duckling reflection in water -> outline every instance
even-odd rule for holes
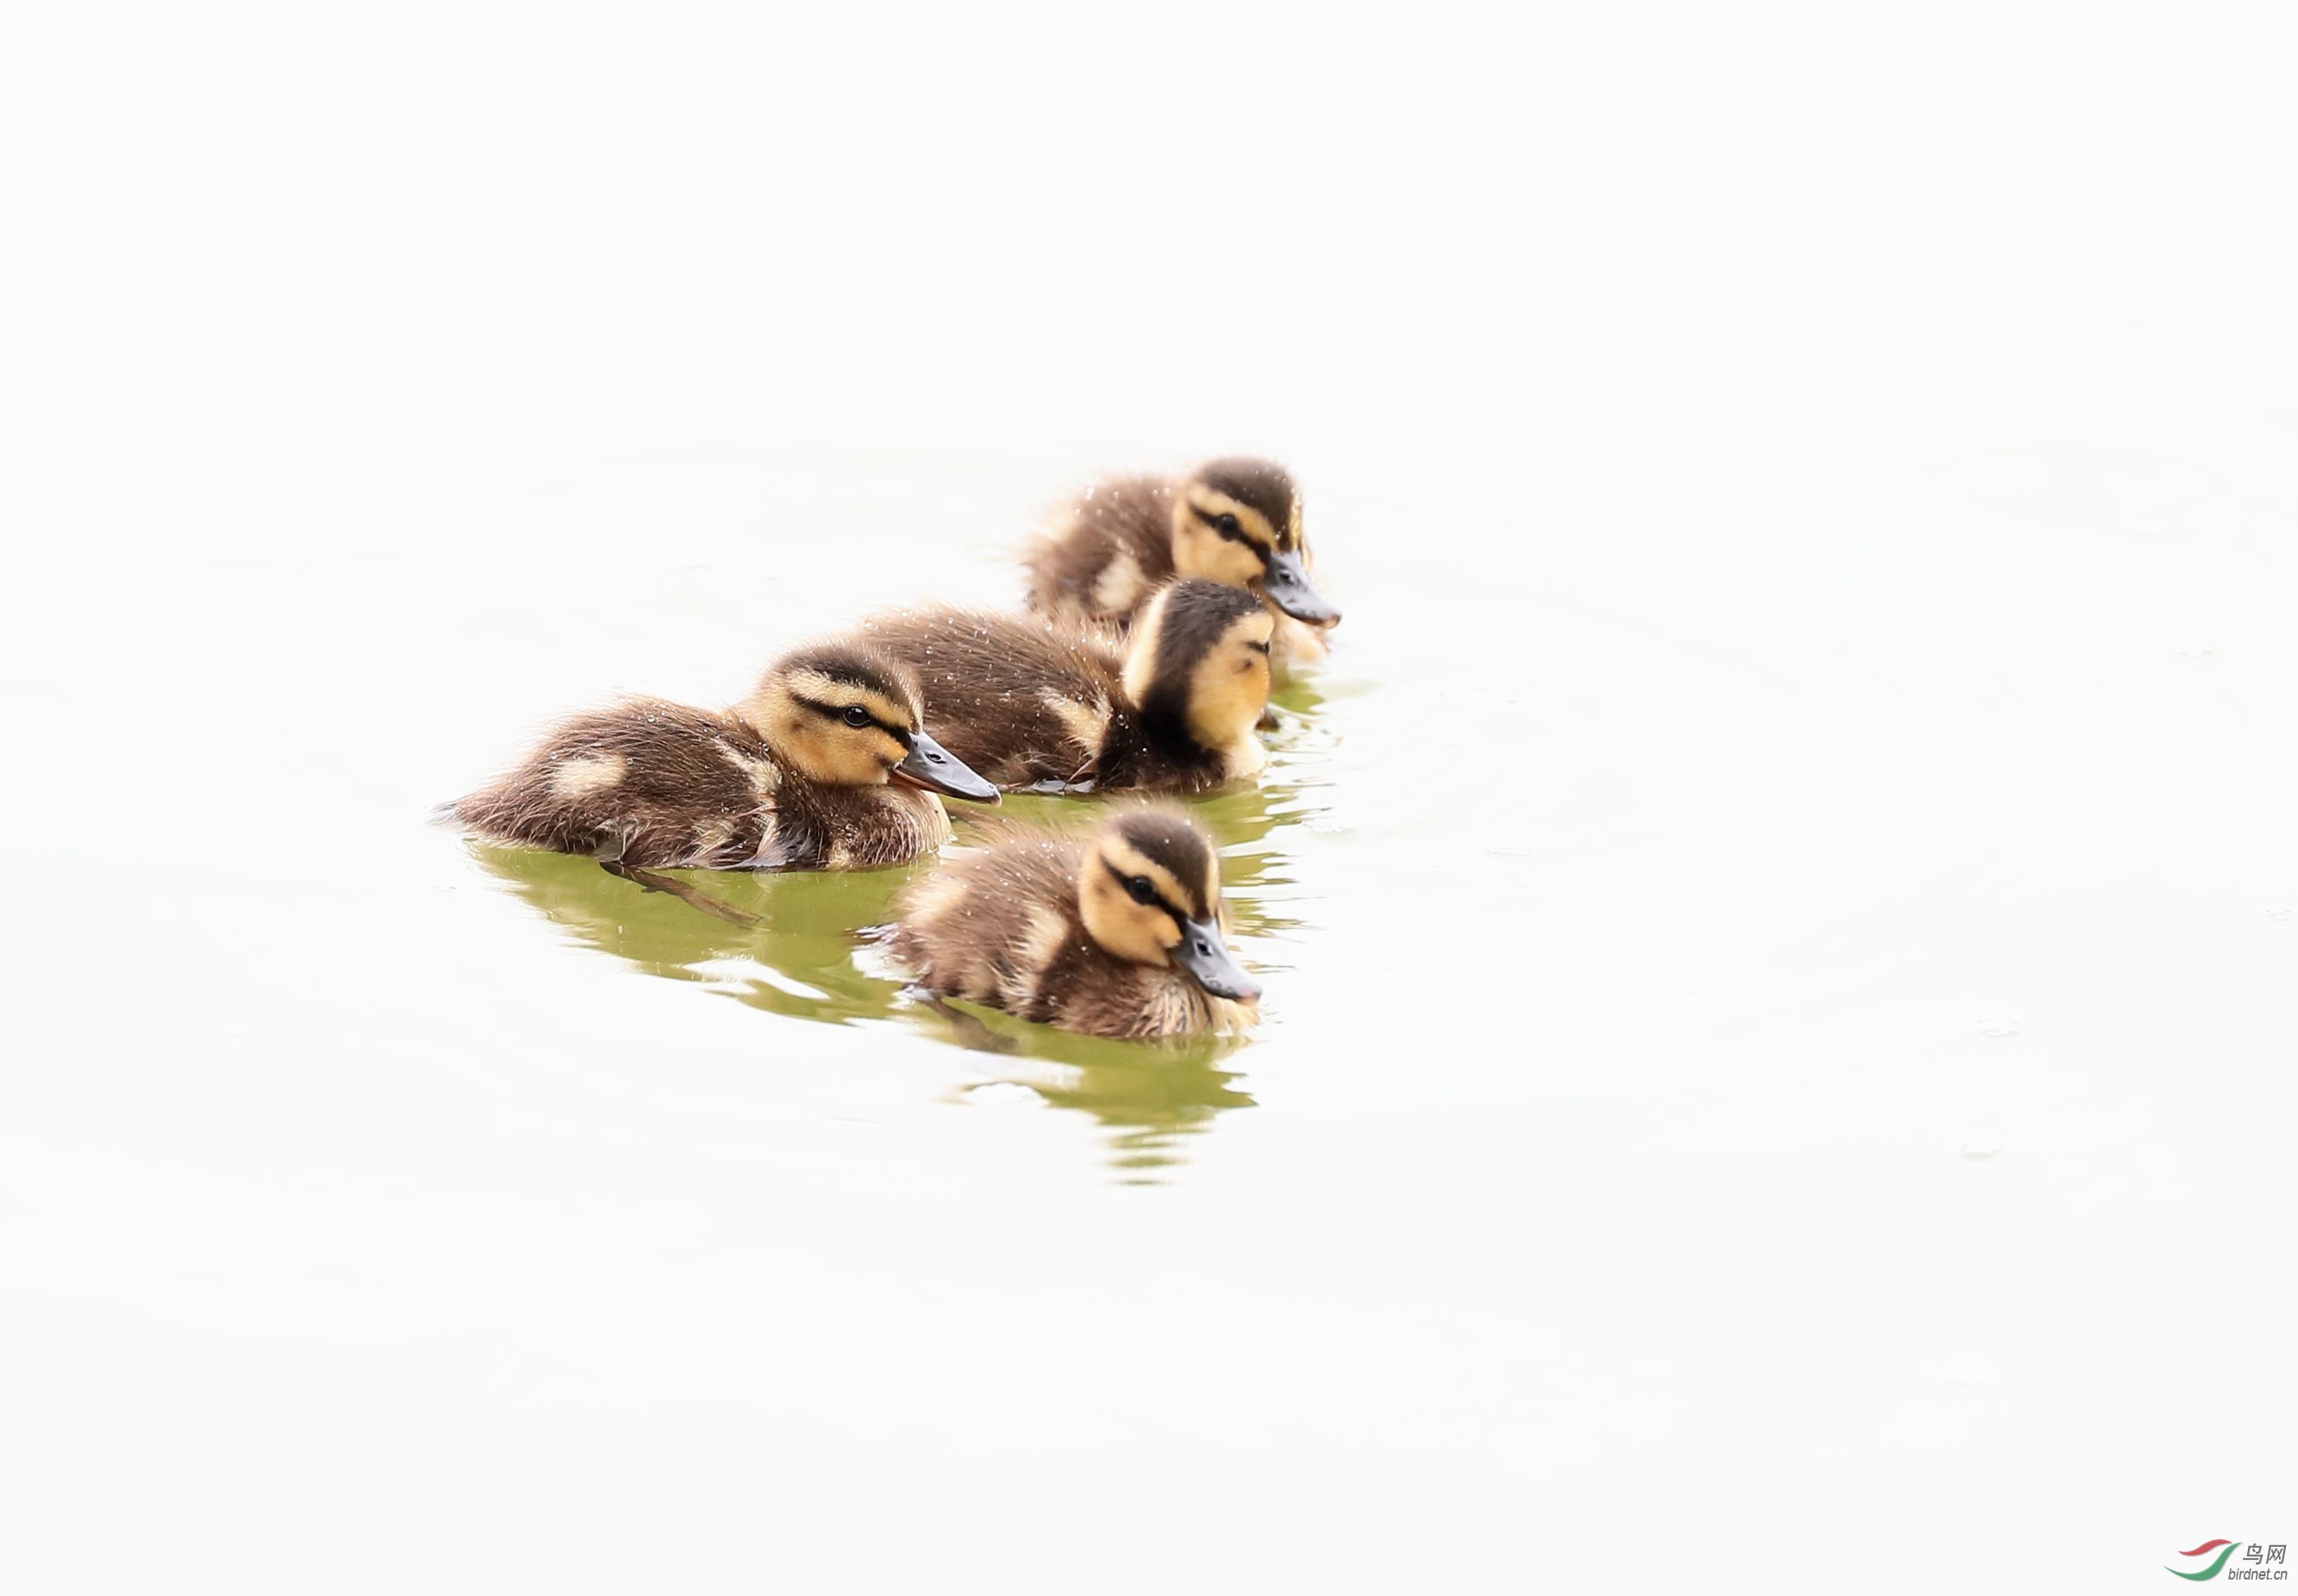
[[[922,992],[998,1007],[1021,1018],[1104,1038],[1154,1038],[1241,1031],[1256,1022],[1260,988],[1228,952],[1217,855],[1205,833],[1177,809],[1145,806],[1120,811],[1084,839],[1007,823],[983,829],[989,846],[955,859],[898,894],[889,952],[914,974]]]
[[[1170,583],[1151,600],[1125,645],[1100,628],[1032,616],[942,607],[920,607],[872,617],[861,629],[872,643],[916,673],[934,709],[936,726],[955,756],[1004,787],[1199,791],[1260,773],[1268,752],[1255,735],[1271,690],[1269,649],[1273,621],[1256,598],[1242,589],[1191,578]]]
[[[1223,1112],[1256,1106],[1256,1101],[1223,1062],[1243,1044],[1238,1038],[1196,1038],[1145,1046],[1141,1042],[1087,1037],[1075,1032],[1016,1024],[1009,1020],[994,1034],[1001,1044],[996,1061],[984,1061],[983,1077],[958,1088],[958,1096],[993,1102],[1014,1087],[1024,1087],[1051,1106],[1087,1112],[1110,1132],[1112,1161],[1128,1182],[1153,1182],[1159,1170],[1182,1163],[1188,1138],[1205,1133]]]
[[[895,864],[936,849],[951,836],[938,794],[996,804],[998,792],[926,733],[917,674],[869,647],[832,641],[798,649],[775,663],[749,697],[723,713],[640,698],[559,723],[520,765],[499,781],[447,806],[446,814],[492,840],[587,856],[625,872],[665,868],[838,870]]]
[[[1279,680],[1327,655],[1327,635],[1342,617],[1311,583],[1301,498],[1290,472],[1270,460],[1237,458],[1211,461],[1178,478],[1148,475],[1110,478],[1089,488],[1058,526],[1028,551],[1029,608],[1053,616],[1111,624],[1122,633],[1135,624],[1159,587],[1176,575],[1205,579],[1250,591],[1280,617],[1275,632],[1274,661]]]
[[[537,850],[473,844],[469,853],[481,866],[581,943],[623,960],[648,975],[709,986],[753,1006],[798,1018],[838,1023],[896,1015],[897,984],[856,967],[855,927],[885,921],[892,895],[922,864],[876,872],[745,873],[712,880],[708,895],[729,913],[705,918],[680,901],[681,894],[657,896],[656,883],[676,880],[641,871],[615,881],[588,860]]]
[[[748,874],[722,878],[718,889],[747,923],[741,928],[696,914],[671,897],[649,896],[599,872],[589,860],[536,850],[474,844],[469,853],[481,867],[582,944],[622,960],[646,975],[701,985],[748,1005],[787,1017],[835,1025],[884,1022],[980,1049],[980,1075],[955,1095],[993,1082],[1026,1086],[1052,1105],[1088,1113],[1112,1133],[1120,1166],[1142,1170],[1176,1162],[1180,1137],[1206,1129],[1225,1111],[1254,1104],[1220,1063],[1243,1045],[1240,1038],[1196,1037],[1145,1049],[1137,1042],[1105,1040],[997,1017],[995,1032],[967,1013],[970,1027],[954,1030],[939,1018],[901,1000],[900,979],[889,979],[878,949],[858,964],[855,927],[885,922],[892,897],[905,882],[927,879],[925,864],[878,872]],[[761,1043],[766,1056],[779,1057],[787,1045]]]

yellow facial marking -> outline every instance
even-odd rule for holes
[[[1174,497],[1172,532],[1175,565],[1180,575],[1200,577],[1234,586],[1248,586],[1264,574],[1266,551],[1277,548],[1277,537],[1266,518],[1249,506],[1203,486],[1193,484]],[[1238,538],[1226,537],[1203,517],[1233,517]]]
[[[1100,850],[1103,858],[1123,876],[1140,876],[1149,881],[1162,901],[1187,912],[1197,899],[1166,866],[1143,854],[1122,839],[1113,837],[1104,841]],[[1178,929],[1171,939],[1178,940]]]
[[[1201,484],[1190,484],[1186,496],[1191,509],[1200,514],[1198,518],[1230,516],[1237,522],[1239,533],[1261,549],[1272,550],[1278,546],[1277,535],[1266,517],[1249,505]]]
[[[906,707],[894,705],[882,694],[803,669],[771,677],[735,712],[756,729],[781,761],[808,779],[829,785],[865,786],[884,783],[891,768],[907,754],[903,743],[876,721],[908,728],[912,724]],[[859,728],[846,724],[839,712],[857,705],[874,718]]]
[[[1235,776],[1258,772],[1266,756],[1253,733],[1266,706],[1272,683],[1268,646],[1274,633],[1274,618],[1265,610],[1238,618],[1193,670],[1190,679],[1187,719],[1192,734],[1204,747],[1222,751]]]
[[[875,720],[905,731],[914,731],[914,722],[909,706],[869,688],[835,678],[813,670],[802,669],[791,672],[785,680],[794,696],[839,712],[850,707],[860,707]]]
[[[1146,859],[1119,837],[1104,835],[1086,856],[1079,882],[1079,910],[1089,935],[1095,944],[1117,956],[1144,965],[1161,966],[1169,963],[1167,950],[1179,939],[1179,928],[1160,902],[1137,903],[1122,883],[1124,876],[1145,876],[1178,906],[1186,908],[1188,900],[1170,872]]]

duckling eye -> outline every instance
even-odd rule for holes
[[[843,710],[841,719],[849,726],[858,729],[869,725],[872,718],[868,711],[860,706],[849,706]]]
[[[1125,885],[1129,896],[1137,903],[1147,904],[1153,901],[1155,896],[1154,886],[1145,878],[1135,876],[1127,879]]]
[[[1241,525],[1233,514],[1224,512],[1213,517],[1213,526],[1223,537],[1234,539],[1241,536]]]

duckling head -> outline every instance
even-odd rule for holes
[[[1293,617],[1317,626],[1337,624],[1341,613],[1313,587],[1306,569],[1301,500],[1292,475],[1276,463],[1246,457],[1207,462],[1182,481],[1171,501],[1174,566],[1180,574],[1252,590]]]
[[[1121,681],[1128,695],[1150,724],[1178,728],[1197,746],[1227,756],[1235,775],[1259,769],[1260,744],[1252,733],[1265,709],[1271,687],[1270,643],[1275,620],[1257,598],[1244,589],[1202,579],[1183,579],[1169,583],[1153,595],[1132,633]]]
[[[811,781],[828,785],[864,786],[894,783],[992,805],[1000,801],[997,790],[946,751],[925,731],[920,687],[913,673],[872,649],[828,642],[800,649],[777,661],[735,712],[755,727],[778,757]]]
[[[1144,807],[1128,811],[1105,823],[1092,837],[1079,882],[1079,908],[1087,934],[1104,949],[1132,963],[1153,966],[1178,966],[1211,996],[1248,1003],[1260,996],[1260,987],[1238,966],[1226,947],[1218,863],[1211,840],[1198,826],[1175,809]]]

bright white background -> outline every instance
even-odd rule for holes
[[[2298,404],[2295,37],[2281,6],[1763,5],[1489,8],[258,6],[19,8],[0,53],[0,451],[12,881],[0,1144],[0,1588],[13,1592],[884,1590],[2163,1589],[2169,1553],[2213,1536],[2298,1542],[2292,1264]],[[1312,922],[1251,1087],[1168,1187],[1114,1188],[1089,1126],[953,1103],[951,1050],[783,1021],[578,955],[411,818],[500,755],[522,719],[618,686],[723,699],[775,636],[947,582],[995,597],[995,551],[1039,501],[1101,464],[1238,449],[1297,465],[1350,629],[1334,674],[1330,833],[1299,843]]]

